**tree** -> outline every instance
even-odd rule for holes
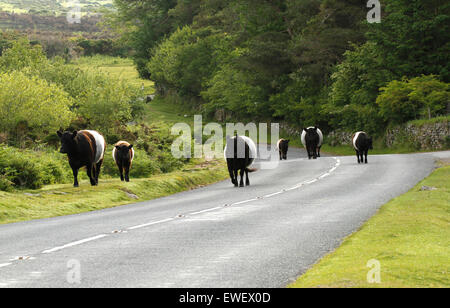
[[[385,87],[381,88],[382,93],[377,99],[377,103],[380,108],[380,113],[387,122],[394,124],[401,124],[411,120],[427,117],[429,118],[444,114],[448,103],[450,100],[450,88],[449,84],[440,81],[434,76],[422,76],[408,80],[407,79],[400,81],[394,80]]]
[[[442,80],[446,82],[450,82],[450,2],[443,0],[385,0],[385,14],[382,18],[382,22],[378,24],[372,24],[367,35],[368,39],[378,45],[385,66],[396,72],[398,76],[412,78],[423,74],[427,75],[432,74],[441,76]]]

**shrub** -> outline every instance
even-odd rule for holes
[[[5,131],[17,137],[19,130],[24,130],[41,136],[46,133],[57,130],[61,127],[66,127],[75,115],[69,110],[72,102],[68,94],[59,88],[54,84],[49,84],[48,82],[37,77],[28,77],[23,73],[15,71],[15,72],[0,74],[0,130]]]
[[[444,113],[450,98],[450,88],[449,84],[439,81],[436,76],[422,76],[408,80],[398,81],[394,80],[385,87],[381,88],[382,92],[377,99],[377,103],[380,108],[380,113],[385,120],[393,124],[401,124],[411,120],[422,118],[429,118],[441,115]]]
[[[12,147],[0,146],[0,190],[10,191],[13,188],[20,188],[37,189],[47,184],[62,183],[66,183],[70,180],[71,172],[63,165],[68,163],[46,153],[41,153],[30,151],[19,150]]]

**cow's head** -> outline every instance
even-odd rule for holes
[[[125,159],[131,159],[131,156],[130,151],[132,150],[133,146],[134,145],[116,145],[115,147],[117,155],[117,156],[120,160]]]
[[[72,153],[75,151],[76,147],[75,137],[76,137],[78,133],[77,131],[72,132],[64,132],[58,131],[57,134],[60,139],[61,143],[61,146],[60,153],[67,154]]]

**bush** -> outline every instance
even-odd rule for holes
[[[377,99],[377,103],[380,108],[380,113],[385,120],[393,124],[401,124],[415,119],[436,117],[444,114],[448,103],[450,99],[450,88],[449,84],[439,81],[436,76],[422,76],[408,80],[398,81],[394,80],[385,87],[381,88],[382,92]]]
[[[44,185],[59,183],[67,183],[71,181],[72,173],[68,167],[67,162],[63,160],[63,157],[58,157],[54,154],[39,152],[19,150],[15,148],[6,146],[0,146],[0,190],[9,191],[14,188],[25,189],[36,189],[40,188]]]
[[[37,77],[28,77],[23,73],[15,71],[15,72],[0,74],[0,131],[7,132],[17,137],[19,130],[23,130],[28,133],[30,132],[40,136],[68,125],[75,116],[70,110],[72,102],[68,94],[53,84],[49,84],[48,82]]]

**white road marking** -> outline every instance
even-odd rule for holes
[[[163,220],[151,222],[144,224],[139,225],[132,227],[126,229],[128,230],[134,230],[150,226],[167,222],[174,220],[174,218],[168,218]]]
[[[61,246],[46,250],[41,253],[43,254],[47,254],[62,250],[67,248],[79,245],[92,241],[106,237],[108,236],[105,234],[101,234],[103,235],[100,235],[85,239],[74,242]]]
[[[0,268],[12,265],[12,263],[2,263],[4,264],[0,264]]]
[[[235,205],[239,205],[247,203],[254,201],[260,200],[260,198],[254,198],[252,199],[246,200],[238,202],[232,204],[232,206]]]
[[[196,212],[191,213],[188,215],[196,215],[212,211],[224,208],[222,207],[217,207],[209,209],[208,209]]]

